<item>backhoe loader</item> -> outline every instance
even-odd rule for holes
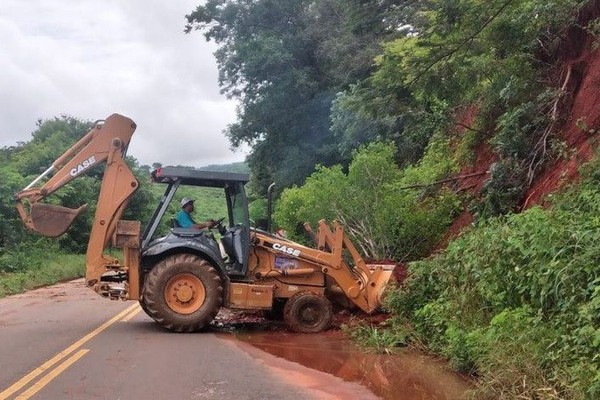
[[[332,302],[359,308],[366,313],[375,313],[380,306],[383,290],[392,272],[383,266],[366,264],[339,224],[333,221],[333,229],[326,221],[320,221],[316,234],[307,226],[314,239],[316,248],[307,247],[250,225],[245,185],[249,180],[248,174],[199,171],[193,168],[175,167],[159,168],[151,173],[151,181],[165,186],[165,190],[142,234],[140,222],[120,219],[131,197],[139,187],[139,183],[123,159],[136,126],[132,120],[114,113],[105,120],[96,122],[91,130],[60,157],[43,173],[15,196],[17,210],[27,228],[46,236],[55,237],[64,233],[87,205],[74,209],[40,202],[64,185],[99,164],[106,164],[86,254],[86,285],[108,299],[138,300],[143,310],[161,326],[176,332],[200,331],[212,321],[221,307],[252,310],[282,311],[284,320],[291,329],[298,332],[313,333],[327,329],[332,319]],[[215,223],[216,231],[172,227],[165,236],[158,235],[161,219],[167,218],[168,208],[179,188],[185,186],[218,188],[223,191],[228,214]],[[121,258],[105,254],[107,247],[122,248]]]

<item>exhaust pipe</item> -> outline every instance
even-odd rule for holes
[[[273,195],[273,191],[275,187],[275,183],[271,183],[268,188],[267,193],[267,223],[266,230],[267,232],[272,233],[272,224],[273,198],[272,200]]]

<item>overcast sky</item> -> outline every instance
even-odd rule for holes
[[[67,115],[86,120],[102,119],[113,113],[120,113],[133,119],[138,125],[128,152],[143,164],[156,162],[197,166],[244,161],[245,151],[231,152],[227,140],[222,133],[227,124],[235,121],[235,104],[219,93],[217,68],[213,53],[216,48],[213,43],[206,43],[200,31],[184,35],[185,18],[202,0],[79,0],[75,1],[53,0],[3,0],[0,9],[0,147],[13,145],[30,139],[37,120]]]

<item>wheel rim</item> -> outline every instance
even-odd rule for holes
[[[188,273],[182,273],[174,276],[167,282],[164,293],[165,298],[168,306],[174,311],[181,314],[191,314],[197,311],[203,305],[206,295],[205,288],[201,280],[195,275]]]
[[[321,318],[321,314],[322,310],[320,309],[319,305],[314,303],[310,303],[305,305],[299,309],[298,316],[299,321],[302,325],[310,327],[314,326],[318,324]]]

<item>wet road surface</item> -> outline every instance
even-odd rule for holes
[[[280,332],[243,332],[235,335],[237,339],[270,354],[337,377],[349,382],[358,382],[382,399],[407,400],[458,400],[471,385],[466,380],[448,370],[440,363],[431,358],[417,352],[408,350],[400,350],[398,354],[390,355],[372,353],[355,345],[344,337],[340,332],[332,331],[322,334],[308,335]]]
[[[227,399],[455,399],[467,386],[466,382],[421,355],[409,353],[398,358],[368,354],[355,347],[336,332],[313,335],[292,334],[278,327],[264,330],[267,322],[259,323],[260,329],[253,329],[252,325],[227,325],[227,318],[220,317],[208,332],[193,334],[173,334],[162,329],[143,313],[136,302],[119,302],[106,300],[84,287],[82,281],[74,281],[16,296],[0,299],[0,399]]]

